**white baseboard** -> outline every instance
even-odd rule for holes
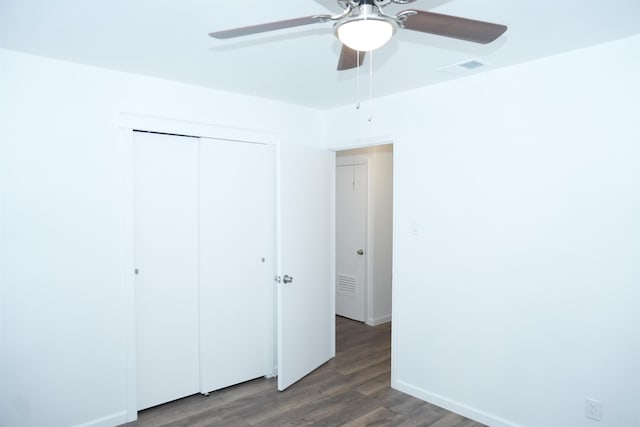
[[[277,373],[278,375],[277,367],[274,367],[272,371],[265,374],[265,378],[273,378],[278,376]]]
[[[387,315],[375,318],[371,318],[367,320],[366,324],[370,326],[376,326],[392,321],[392,317],[390,313],[389,315]]]
[[[523,427],[523,426],[486,412],[482,411],[478,409],[447,398],[438,394],[436,394],[402,381],[394,381],[391,385],[393,388],[450,411],[487,425],[493,427]]]
[[[127,415],[126,411],[122,411],[114,414],[109,415],[76,425],[75,427],[112,427],[120,425],[128,422]]]

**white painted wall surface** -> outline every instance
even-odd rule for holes
[[[371,325],[378,325],[391,320],[392,316],[392,272],[393,220],[393,154],[391,150],[391,146],[387,146],[388,151],[378,150],[371,155],[372,163],[375,173],[372,178],[375,191],[373,203],[374,208],[373,243],[375,249],[373,269],[374,286],[372,290],[373,306],[369,321]]]
[[[366,323],[373,326],[390,321],[392,314],[392,243],[393,235],[392,231],[393,179],[393,147],[389,144],[340,151],[336,153],[338,164],[346,164],[353,163],[353,158],[368,160],[370,181],[369,186],[370,227],[368,239],[369,255],[372,257],[368,271],[367,316]]]
[[[550,426],[593,426],[584,416],[585,396],[603,401],[602,427],[639,426],[640,372],[640,270],[639,124],[637,102],[640,96],[640,35],[620,41],[376,101],[372,125],[349,108],[323,113],[261,100],[0,50],[0,91],[3,212],[1,227],[3,257],[0,274],[0,425],[114,425],[125,417],[124,326],[120,237],[120,181],[117,116],[121,111],[281,133],[282,140],[320,145],[325,141],[343,141],[342,146],[393,137],[396,172],[397,227],[394,280],[393,385],[495,425]],[[324,135],[325,122],[334,133]]]
[[[367,123],[368,105],[358,114],[352,106],[328,113],[329,141],[341,141],[336,147],[347,147],[388,138],[394,140],[394,166],[396,170],[396,232],[393,315],[393,386],[495,426],[560,427],[640,427],[640,309],[640,127],[638,101],[640,94],[640,35],[599,46],[374,101],[373,123]],[[599,424],[585,418],[585,396],[602,401],[602,419]]]
[[[160,80],[105,70],[39,57],[0,50],[0,102],[2,106],[2,188],[6,206],[2,219],[1,232],[4,255],[0,280],[0,426],[61,426],[82,425],[111,426],[125,421],[125,306],[122,285],[124,275],[122,245],[122,207],[131,200],[122,200],[122,177],[118,122],[118,113],[125,112],[276,133],[282,141],[322,146],[324,139],[324,117],[317,111]]]

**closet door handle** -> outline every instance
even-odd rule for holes
[[[359,255],[363,255],[364,254],[364,250],[362,249],[360,249],[355,252]]]
[[[284,284],[291,283],[293,281],[293,277],[292,277],[288,275],[284,275],[282,280]]]

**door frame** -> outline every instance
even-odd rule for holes
[[[352,140],[348,141],[344,140],[332,145],[330,149],[335,152],[354,149],[364,149],[389,144],[393,146],[393,157],[392,190],[393,194],[392,203],[392,302],[391,367],[391,387],[397,389],[396,347],[398,324],[402,321],[402,317],[397,308],[397,303],[399,295],[398,287],[399,279],[399,271],[397,237],[399,234],[399,223],[398,219],[397,194],[399,186],[398,179],[398,170],[397,165],[401,154],[401,148],[398,143],[398,138],[391,136],[378,136],[376,137],[364,138],[356,141]],[[333,232],[334,236],[333,253],[334,259],[336,252],[335,233],[336,231],[334,226]],[[372,240],[372,236],[367,234],[367,246]],[[336,195],[335,184],[333,190],[334,194],[333,199],[335,204]],[[370,169],[368,168],[368,179],[371,180]],[[334,206],[333,223],[335,224],[335,208]],[[368,204],[371,199],[370,194],[368,194]],[[369,275],[367,281],[371,278]],[[372,188],[369,186],[368,191]]]
[[[126,418],[127,422],[136,421],[138,412],[137,393],[135,317],[135,282],[134,271],[135,265],[134,242],[134,194],[133,151],[133,130],[233,141],[241,143],[253,143],[275,145],[275,153],[279,152],[280,140],[276,134],[248,129],[229,128],[212,124],[187,121],[128,113],[120,113],[117,118],[118,141],[120,152],[121,200],[120,204],[121,220],[121,265],[122,269],[121,290],[124,302],[124,344],[125,368]],[[275,339],[275,330],[273,330],[273,350],[266,355],[265,365],[268,375],[274,375]],[[275,310],[273,298],[266,302],[271,305],[271,311]],[[277,175],[279,166],[277,157],[275,164]],[[276,292],[275,281],[271,292]]]

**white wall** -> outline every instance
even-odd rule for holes
[[[338,151],[336,155],[338,164],[347,164],[354,158],[368,160],[369,170],[368,200],[369,210],[369,224],[368,242],[370,261],[367,273],[367,284],[368,288],[367,297],[366,324],[373,326],[391,321],[392,313],[392,245],[393,165],[393,146],[389,144],[370,147]]]
[[[324,144],[323,116],[317,111],[169,82],[0,50],[2,122],[2,195],[5,202],[0,232],[4,256],[0,273],[0,426],[64,426],[84,424],[111,425],[124,421],[126,407],[125,382],[125,306],[123,292],[123,272],[122,223],[122,198],[118,114],[124,112],[277,133],[282,141],[317,145]]]
[[[375,252],[373,266],[374,287],[372,294],[373,301],[372,310],[369,314],[369,324],[377,325],[392,319],[392,258],[393,236],[393,157],[392,146],[387,146],[390,150],[378,149],[371,156],[371,163],[374,169],[373,184],[375,191],[373,211],[374,211],[373,238]]]
[[[570,427],[595,425],[584,418],[584,396],[599,398],[603,404],[602,427],[640,426],[637,404],[640,399],[640,261],[640,167],[640,127],[637,104],[640,94],[640,35],[621,41],[375,101],[373,124],[350,107],[330,112],[325,119],[334,134],[323,135],[325,117],[317,111],[0,50],[1,153],[3,214],[1,226],[0,315],[0,425],[61,426],[103,421],[108,426],[121,419],[125,407],[124,358],[120,192],[117,114],[121,111],[281,133],[282,139],[321,145],[325,141],[342,141],[344,147],[373,140],[393,140],[397,183],[393,370],[394,386],[495,425],[552,426]]]
[[[368,105],[358,114],[352,106],[331,111],[327,121],[336,149],[382,139],[394,139],[394,166],[396,170],[396,237],[394,273],[393,386],[495,426],[562,427],[587,426],[640,427],[640,309],[640,125],[638,104],[640,90],[640,35],[607,44],[373,101],[373,123],[367,123]],[[584,418],[586,396],[602,401],[602,421],[598,424]]]

